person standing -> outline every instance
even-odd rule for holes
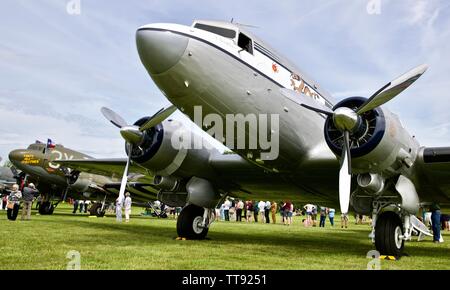
[[[126,222],[128,223],[130,219],[131,210],[132,200],[128,191],[125,195],[126,197],[124,203],[125,212]]]
[[[282,220],[282,224],[286,223],[285,222],[285,204],[284,202],[280,202],[281,207],[280,210],[280,215]]]
[[[264,223],[265,221],[265,207],[266,203],[265,202],[261,200],[258,204],[259,214],[261,223]]]
[[[23,188],[22,197],[23,204],[22,207],[22,211],[21,220],[30,220],[31,216],[31,210],[33,201],[35,198],[39,193],[39,191],[38,191],[33,183],[29,183],[28,186],[27,186]]]
[[[244,204],[242,200],[240,200],[237,202],[236,209],[236,221],[238,222],[242,222],[242,212],[244,208]]]
[[[271,209],[272,221],[273,224],[276,224],[276,216],[277,208],[277,204],[274,200],[271,205]]]
[[[123,201],[123,197],[119,196],[116,200],[116,221],[118,222],[122,222],[122,213]]]
[[[312,219],[313,227],[316,227],[317,225],[317,221],[318,209],[316,205],[313,205],[312,214]]]
[[[246,201],[246,220],[247,222],[251,222],[251,218],[253,214],[253,205],[252,201]]]
[[[307,218],[306,220],[306,224],[309,226],[311,226],[313,222],[312,218],[313,214],[313,210],[315,206],[311,204],[308,204],[304,206],[304,208],[306,211]]]
[[[292,220],[292,216],[293,204],[289,201],[285,201],[284,206],[284,224],[287,225],[291,225]]]
[[[84,209],[84,202],[85,201],[81,200],[79,202],[79,213],[83,213]]]
[[[5,210],[6,210],[7,204],[7,196],[5,193],[2,197],[2,209]]]
[[[332,227],[334,227],[334,223],[335,209],[331,208],[330,210],[329,208],[328,214],[330,223]]]
[[[73,212],[71,213],[76,214],[77,209],[78,211],[79,202],[78,200],[74,200],[73,205]]]
[[[19,186],[16,184],[14,184],[8,198],[7,211],[7,218],[12,221],[15,221],[17,217],[19,209],[20,203],[21,197],[22,199],[22,194],[19,189]]]
[[[266,223],[270,223],[270,219],[269,217],[271,209],[271,205],[270,201],[266,201],[265,206],[265,217]]]
[[[221,206],[219,212],[220,210],[220,220],[223,221],[225,220],[225,211],[224,207],[225,209],[225,205],[224,202]]]
[[[231,203],[229,211],[229,218],[231,221],[235,220],[236,208],[236,203],[234,199],[231,199],[230,202]]]
[[[229,211],[232,204],[231,203],[229,199],[227,198],[225,202],[224,203],[224,211],[225,221],[229,221],[230,220],[229,217]]]
[[[327,214],[327,210],[329,210],[325,207],[321,206],[320,209],[320,222],[319,227],[325,227],[325,225]]]
[[[258,221],[259,210],[258,203],[255,202],[257,201],[252,201],[253,207],[254,222],[257,223]]]
[[[87,212],[91,203],[91,201],[89,200],[85,200],[84,203],[84,213],[88,213]]]
[[[348,213],[341,213],[341,228],[348,228],[348,222],[349,218],[348,217]]]
[[[440,207],[438,203],[432,203],[430,210],[432,214],[431,213],[431,218],[433,234],[433,242],[436,243],[440,243],[441,237],[441,232],[440,234],[441,228],[441,212]]]

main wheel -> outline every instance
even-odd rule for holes
[[[193,205],[187,205],[181,212],[178,218],[177,223],[177,232],[179,237],[185,238],[193,240],[201,240],[205,238],[208,232],[208,228],[206,226],[205,228],[201,226],[203,219],[204,209],[200,207]]]
[[[54,210],[54,205],[50,202],[41,202],[40,206],[39,207],[39,213],[42,215],[52,215]]]
[[[102,212],[102,204],[100,203],[95,203],[90,207],[89,212],[91,216],[103,217],[105,215],[105,211],[103,210]]]
[[[387,255],[391,256],[400,257],[402,253],[404,246],[404,241],[401,237],[403,236],[403,225],[400,218],[396,213],[392,212],[385,212],[378,218],[376,222],[375,233],[375,244],[376,248],[380,253],[382,255]]]

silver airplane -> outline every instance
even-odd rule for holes
[[[125,170],[122,185],[126,180],[129,164],[142,167],[155,176],[154,183],[160,190],[158,197],[162,201],[173,206],[188,204],[182,211],[177,223],[178,236],[193,239],[204,239],[213,220],[214,208],[228,195],[243,196],[251,200],[266,195],[280,199],[297,195],[306,201],[339,202],[342,213],[347,214],[350,204],[354,212],[373,216],[372,242],[381,254],[401,256],[405,241],[410,240],[414,229],[411,221],[423,202],[450,203],[450,148],[424,148],[405,130],[397,116],[382,106],[416,81],[427,69],[426,65],[419,66],[388,83],[369,97],[349,97],[338,103],[314,80],[241,25],[231,23],[195,20],[192,26],[173,24],[151,24],[140,27],[136,33],[137,49],[141,60],[153,81],[173,105],[131,125],[110,109],[102,108],[103,115],[117,127],[125,140],[128,159],[121,160]],[[223,139],[214,137],[228,146],[233,154],[224,154],[213,148],[178,145],[174,145],[173,138],[183,140],[182,133],[190,129],[176,121],[167,118],[177,108],[197,123],[198,108],[206,115],[219,116],[219,119],[199,121],[203,130],[210,130],[213,122],[226,123],[228,115],[257,116],[261,115],[278,116],[278,128],[271,126],[259,131],[279,140],[276,157],[272,159],[266,146],[249,147],[250,141],[258,138],[258,132],[249,128],[245,132],[246,146],[241,148],[234,131],[242,124],[234,123],[231,130],[224,132]],[[72,160],[60,162],[66,166],[87,168],[86,163],[93,161]],[[95,160],[91,168],[103,168],[106,172],[113,160]],[[186,142],[192,145],[205,137],[195,136]]]
[[[19,178],[19,174],[16,168],[3,166],[2,168],[0,165],[0,193],[1,193],[6,190],[11,189],[12,185],[17,184],[17,179]],[[0,162],[2,160],[1,156],[0,158]]]

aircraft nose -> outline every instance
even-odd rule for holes
[[[189,39],[187,37],[167,31],[156,30],[147,28],[141,28],[136,33],[136,42],[139,55],[142,63],[150,74],[160,74],[167,71],[179,62],[187,47]]]
[[[24,157],[23,150],[14,150],[9,153],[9,160],[14,164],[16,164],[23,160],[23,155]]]

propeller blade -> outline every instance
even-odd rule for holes
[[[423,64],[411,70],[397,78],[383,87],[373,95],[363,104],[356,110],[357,114],[360,115],[384,104],[391,100],[411,85],[425,73],[428,68],[428,65]]]
[[[105,118],[117,127],[120,128],[128,126],[127,122],[118,114],[110,109],[102,106],[101,111]]]
[[[127,162],[126,165],[122,179],[120,188],[119,193],[119,198],[122,202],[124,200],[124,196],[126,187],[128,180],[128,174],[130,162],[131,156],[131,150],[132,150],[131,146],[129,146]]]
[[[299,100],[298,93],[288,89],[280,89],[281,93],[288,99],[293,102],[310,110],[320,113],[330,116],[334,113],[326,107],[324,106],[319,107],[321,108],[317,108],[321,105],[319,103],[315,104],[317,106],[315,107],[311,106],[304,103]]]
[[[302,104],[300,105],[310,110],[320,113],[330,116],[333,116],[333,112],[324,110],[310,106],[305,104]]]
[[[339,174],[339,196],[341,211],[343,214],[348,213],[350,199],[351,183],[351,161],[349,139],[349,132],[344,130],[344,145],[342,154],[343,154],[341,161],[341,168]]]
[[[161,110],[152,117],[143,125],[138,129],[142,132],[154,127],[162,122],[166,119],[178,109],[176,107],[172,105],[166,109]]]

